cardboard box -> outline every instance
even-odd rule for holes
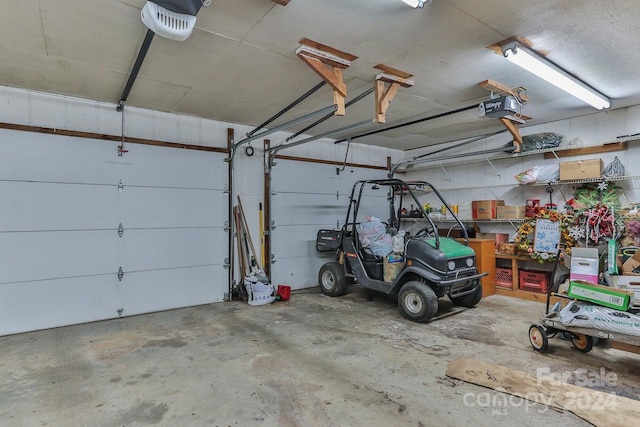
[[[598,283],[599,265],[599,261],[598,250],[594,248],[573,248],[572,251],[570,267],[570,281],[574,281],[574,280],[597,284]]]
[[[497,219],[523,219],[525,216],[525,205],[519,206],[512,206],[506,205],[504,206],[497,206],[496,210],[497,212]]]
[[[458,205],[458,215],[459,219],[464,220],[471,220],[472,218],[472,202],[468,201],[470,202],[460,202]]]
[[[626,276],[640,276],[640,251],[637,251],[634,256],[629,258],[623,263],[622,268],[622,274]]]
[[[497,215],[497,207],[505,204],[503,200],[479,200],[475,201],[472,201],[472,219],[496,219]]]
[[[611,287],[627,291],[634,293],[634,297],[631,302],[630,305],[634,307],[640,307],[640,277],[636,276],[630,276],[610,275],[609,278],[611,283]]]
[[[575,281],[571,280],[569,285],[568,296],[579,300],[591,302],[600,305],[622,311],[627,311],[629,307],[630,302],[634,297],[634,293],[627,291],[580,281]]]
[[[603,161],[600,159],[588,159],[590,160],[585,160],[565,162],[560,162],[560,171],[559,180],[570,180],[594,178],[599,178],[602,176],[603,166]]]

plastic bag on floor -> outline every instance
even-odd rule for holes
[[[261,282],[256,276],[247,276],[244,281],[244,285],[248,296],[248,304],[253,306],[269,304],[275,301],[276,297],[276,291],[274,286],[270,284]]]

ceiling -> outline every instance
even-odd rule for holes
[[[423,9],[412,9],[399,0],[292,0],[285,7],[270,0],[213,0],[211,6],[200,9],[193,35],[183,43],[155,36],[127,101],[128,105],[257,126],[322,80],[294,54],[303,36],[360,57],[343,73],[348,92],[347,101],[371,87],[378,71],[372,67],[381,63],[414,75],[415,87],[401,89],[387,112],[387,126],[443,113],[487,100],[489,93],[477,84],[489,78],[511,87],[526,87],[529,101],[522,113],[533,118],[528,125],[593,113],[597,111],[511,64],[485,47],[517,34],[529,40],[535,50],[546,52],[548,58],[613,99],[613,109],[640,104],[640,50],[636,45],[640,37],[640,10],[637,0],[435,0]],[[18,0],[0,4],[0,84],[100,100],[117,104],[147,30],[139,17],[146,0]],[[500,130],[502,125],[495,119],[479,118],[473,110],[358,139],[357,142],[404,150],[432,145]],[[374,98],[371,94],[348,109],[345,117],[333,117],[307,133],[317,134],[374,117]],[[331,90],[326,86],[278,120],[274,125],[333,104]]]

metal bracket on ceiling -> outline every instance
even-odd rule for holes
[[[444,167],[445,166],[440,165],[440,167],[443,172],[447,177],[449,182],[453,181],[452,180],[450,176]]]
[[[338,106],[335,115],[341,116],[345,115],[345,98],[347,95],[347,88],[343,76],[343,70],[351,66],[351,62],[358,58],[356,56],[306,38],[302,38],[299,42],[301,45],[296,51],[296,55],[324,80],[333,90],[334,103]]]
[[[393,99],[396,95],[400,87],[413,87],[415,83],[409,79],[412,75],[383,64],[379,64],[373,67],[381,71],[375,78],[375,103],[376,117],[375,119],[377,123],[386,123],[386,113]]]
[[[494,165],[489,158],[485,158],[485,159],[489,165],[493,168],[496,173],[498,177],[502,177],[501,173],[500,172]]]

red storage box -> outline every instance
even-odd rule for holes
[[[500,268],[496,267],[496,286],[502,288],[513,289],[513,283],[512,269],[508,268]]]
[[[540,293],[547,293],[548,285],[548,276],[546,272],[533,271],[525,270],[520,270],[519,275],[519,289],[525,291]]]

